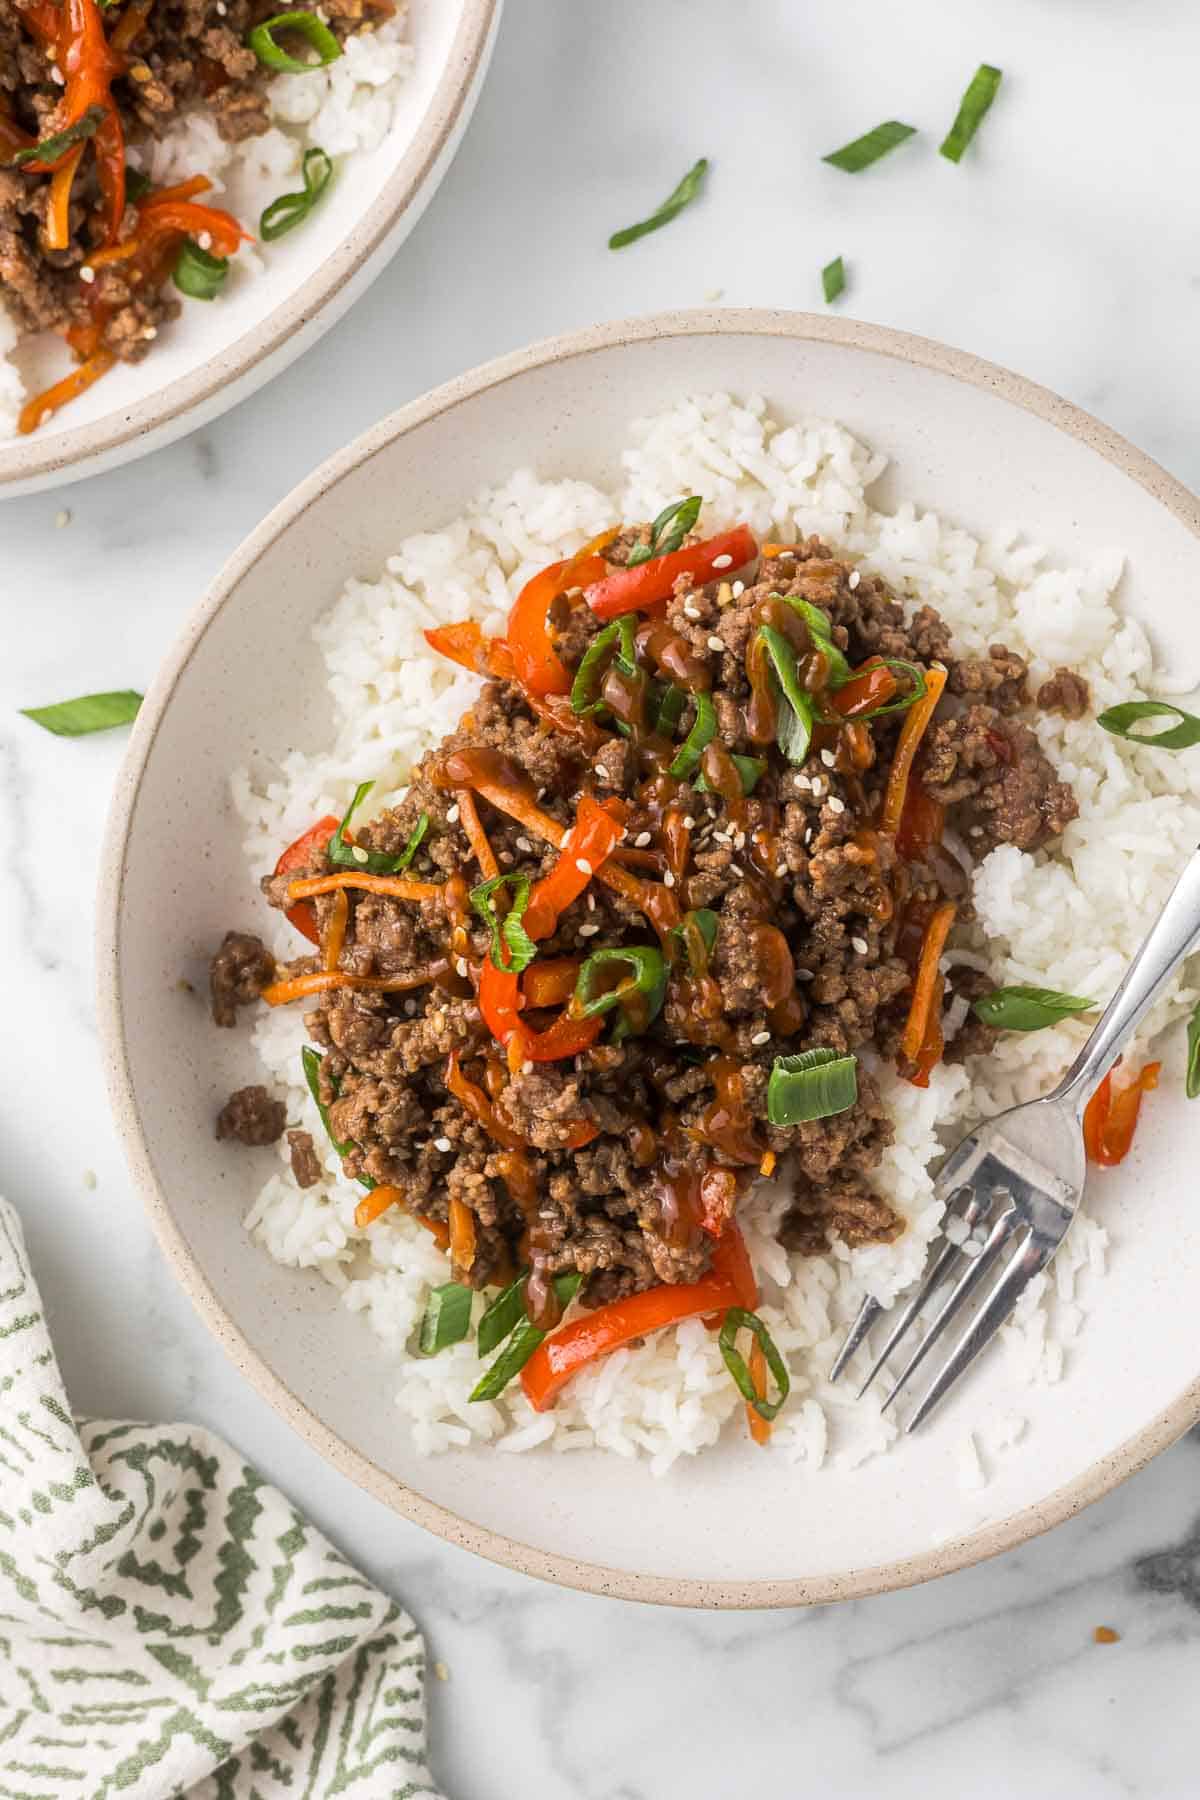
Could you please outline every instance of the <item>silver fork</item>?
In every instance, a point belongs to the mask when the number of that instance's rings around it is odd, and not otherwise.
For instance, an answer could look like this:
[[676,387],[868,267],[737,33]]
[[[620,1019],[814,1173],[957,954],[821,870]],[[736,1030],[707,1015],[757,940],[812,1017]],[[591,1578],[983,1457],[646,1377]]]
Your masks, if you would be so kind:
[[[1010,1316],[1025,1288],[1056,1254],[1079,1208],[1086,1179],[1082,1121],[1087,1102],[1182,961],[1200,944],[1200,853],[1190,858],[1160,915],[1092,1033],[1059,1085],[1047,1096],[1002,1113],[965,1138],[947,1158],[935,1182],[935,1195],[947,1203],[942,1239],[917,1289],[904,1305],[858,1393],[862,1397],[929,1300],[953,1275],[954,1283],[882,1404],[889,1407],[973,1296],[982,1302],[931,1382],[905,1428],[911,1433],[931,1412]],[[836,1381],[886,1307],[868,1297],[857,1316],[830,1372]],[[984,1298],[988,1276],[996,1276]]]

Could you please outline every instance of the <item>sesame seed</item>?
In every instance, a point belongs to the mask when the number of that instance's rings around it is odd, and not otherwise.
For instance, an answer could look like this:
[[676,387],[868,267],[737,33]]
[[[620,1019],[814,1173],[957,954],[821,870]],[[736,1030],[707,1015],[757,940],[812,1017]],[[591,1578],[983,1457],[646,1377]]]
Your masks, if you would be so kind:
[[673,888],[675,884],[675,875],[669,870],[663,875],[663,885],[668,888]]
[[62,509],[56,514],[54,522],[56,528],[62,529],[70,524],[72,515],[68,509]]
[[786,876],[787,872],[787,864],[781,864],[774,870],[775,878],[780,879]]
[[80,278],[85,284],[90,285],[95,282],[96,273],[93,267],[85,264],[80,268],[79,273]]
[[746,835],[744,831],[739,829],[734,835],[733,842],[735,849],[740,850],[744,848],[746,840]]
[[734,862],[729,863],[729,873],[739,879],[743,878],[744,872],[742,868]]
[[360,846],[355,845],[352,848],[353,859],[360,864],[366,864],[369,859],[369,852]]
[[832,768],[835,766],[835,755],[828,749],[821,750],[821,760],[827,767]]
[[450,1151],[451,1147],[451,1142],[449,1138],[443,1136],[434,1140],[434,1147],[439,1151],[445,1153]]
[[835,814],[841,814],[845,812],[845,803],[838,797],[831,794],[827,803],[829,810]]
[[734,582],[732,589],[732,596],[736,599],[741,597],[745,590],[745,583],[740,580]]
[[698,621],[701,617],[701,612],[692,602],[685,602],[682,609],[686,617],[693,621]]
[[596,908],[596,900],[594,894],[590,893],[587,896],[588,911],[594,911]]
[[585,858],[580,857],[575,859],[575,866],[578,871],[586,876],[591,876],[593,872],[592,864]]
[[814,973],[808,970],[798,967],[795,971],[795,977],[798,982],[805,983],[810,982],[815,979]]
[[696,821],[692,815],[685,815],[683,819],[683,827],[689,831],[695,828]]
[[719,653],[724,651],[725,647],[724,640],[714,634],[707,639],[708,648],[713,651]]
[[824,791],[819,778],[815,777],[811,779],[811,792],[814,798],[819,798]]
[[849,588],[853,590],[857,588],[861,580],[861,576],[859,571],[855,570],[850,575],[848,583]]
[[513,854],[506,850],[504,850],[499,853],[497,861],[507,866],[512,864],[514,860]]
[[760,1046],[769,1042],[771,1034],[768,1030],[762,1030],[752,1035],[750,1042],[752,1046]]
[[544,785],[536,790],[536,799],[541,800],[547,791]]
[[532,1073],[534,1068],[533,1060],[527,1060],[522,1063],[522,1073],[527,1075]]
[[859,955],[866,955],[869,951],[869,945],[865,940],[858,936],[851,938],[851,946]]
[[652,835],[649,830],[645,830],[637,835],[634,841],[635,847],[643,848],[648,846],[651,842]]
[[794,775],[794,784],[796,788],[805,791],[811,791],[812,785],[810,778],[801,774]]
[[468,965],[465,957],[460,957],[456,959],[455,967],[459,976],[465,978],[468,973]]
[[197,242],[199,247],[207,251],[211,249],[212,243],[212,237],[210,232],[204,230],[197,234]]
[[522,851],[528,853],[532,852],[533,847],[530,841],[524,836],[519,836],[516,840],[517,847]]
[[58,85],[65,86],[65,78],[63,74],[57,66],[52,66],[51,71],[51,79]]
[[813,834],[813,829],[810,825],[807,829],[804,835],[804,840],[805,845],[810,844]]
[[731,841],[730,835],[720,830],[714,830],[712,834],[715,841],[725,845],[729,845]]
[[447,815],[447,822],[454,823],[458,822],[460,815],[460,806],[456,803],[449,808]]
[[414,998],[410,997],[404,1001],[404,1011],[409,1018],[414,1017],[417,1011],[417,1003]]
[[712,565],[713,569],[723,569],[732,566],[733,560],[732,555],[728,554],[724,554],[713,559]]
[[596,935],[600,929],[599,925],[593,922],[585,922],[578,927],[578,935],[581,937],[590,937]]

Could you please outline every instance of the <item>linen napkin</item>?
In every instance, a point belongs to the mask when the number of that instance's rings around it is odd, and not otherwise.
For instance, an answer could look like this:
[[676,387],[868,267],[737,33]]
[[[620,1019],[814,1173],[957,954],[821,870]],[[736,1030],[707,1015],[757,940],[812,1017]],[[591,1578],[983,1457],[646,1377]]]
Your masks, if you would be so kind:
[[15,1211],[0,1198],[0,1794],[32,1800],[305,1800],[437,1800],[425,1758],[424,1643],[411,1619],[364,1578],[228,1445],[199,1427],[72,1419]]

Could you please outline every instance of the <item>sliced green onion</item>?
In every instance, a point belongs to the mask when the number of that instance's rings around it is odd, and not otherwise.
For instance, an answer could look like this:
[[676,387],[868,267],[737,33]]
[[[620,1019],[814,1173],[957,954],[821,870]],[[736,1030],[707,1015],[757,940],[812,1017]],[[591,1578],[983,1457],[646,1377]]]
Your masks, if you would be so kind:
[[826,304],[831,304],[843,293],[846,283],[843,259],[840,255],[824,266],[821,273],[823,293]]
[[707,158],[701,158],[688,171],[668,198],[645,220],[614,233],[607,242],[610,250],[617,250],[666,225],[695,200],[699,193],[709,166]]
[[55,735],[74,737],[87,735],[129,723],[135,718],[142,702],[142,696],[131,689],[83,696],[70,700],[41,707],[21,709],[23,715]]
[[835,690],[843,686],[853,678],[853,672],[845,655],[833,641],[831,621],[824,611],[810,602],[793,596],[778,596],[803,618],[814,646],[825,658],[829,668],[828,688]]
[[1196,1098],[1200,1093],[1200,1003],[1189,1020],[1187,1031],[1186,1095],[1188,1099]]
[[507,1337],[524,1315],[524,1293],[529,1271],[524,1270],[489,1305],[481,1317],[477,1334],[477,1349],[480,1358],[486,1357]]
[[[333,1135],[328,1109],[320,1097],[319,1072],[323,1057],[311,1046],[304,1046],[300,1052],[304,1077],[329,1140],[339,1158],[344,1159],[356,1146],[352,1143],[339,1143]],[[378,1184],[370,1177],[363,1174],[357,1178],[362,1186],[370,1191]],[[335,1095],[338,1086],[335,1082]]]
[[679,780],[688,777],[699,762],[702,752],[716,735],[717,723],[715,707],[710,695],[702,691],[693,695],[696,709],[696,716],[685,742],[669,765],[668,773]]
[[[337,38],[324,22],[313,13],[305,10],[294,10],[278,14],[248,31],[245,41],[261,63],[273,70],[292,73],[307,73],[330,64],[343,54]],[[317,55],[317,61],[299,60],[280,47],[273,35],[278,31],[294,32],[302,36]]]
[[79,120],[50,137],[16,152],[9,160],[8,166],[18,168],[34,162],[53,162],[58,160],[69,148],[94,136],[106,117],[107,107],[97,104],[89,107]]
[[686,928],[690,920],[697,929],[704,945],[706,959],[711,956],[718,935],[719,921],[717,913],[710,909],[702,908],[687,912],[679,924],[671,929],[669,936],[680,944],[686,956],[692,973],[697,976],[706,973],[705,968],[697,967],[692,952],[692,941]]
[[940,155],[958,164],[992,104],[1002,79],[1002,70],[985,63],[979,66],[963,96],[955,120],[940,147]]
[[188,297],[210,302],[221,291],[229,272],[230,258],[214,256],[189,238],[183,242],[173,273],[174,285]]
[[845,172],[856,173],[865,169],[915,134],[915,128],[896,121],[886,121],[862,136],[852,141],[840,149],[823,157],[823,161]]
[[[521,973],[537,956],[537,947],[524,928],[522,921],[529,897],[531,885],[529,875],[507,872],[482,883],[470,891],[469,903],[492,933],[491,959],[495,967],[506,973]],[[508,913],[500,920],[492,896],[510,884],[513,891]]]
[[452,1281],[432,1290],[419,1328],[418,1347],[422,1355],[431,1356],[450,1346],[463,1340],[469,1333],[473,1294],[470,1288]]
[[[646,1030],[661,1010],[666,993],[668,970],[662,951],[655,946],[634,946],[602,948],[592,953],[580,967],[570,1012],[577,1018],[598,1015],[620,1006],[621,1014],[614,1028],[612,1042],[619,1042],[628,1036]],[[595,992],[602,971],[622,967],[629,968],[630,974],[607,991]]]
[[630,679],[636,678],[639,672],[636,660],[636,632],[640,621],[635,613],[620,616],[600,631],[592,641],[580,662],[570,689],[570,704],[575,714],[590,716],[604,709],[605,704],[600,695],[607,668],[611,662]]
[[670,554],[680,549],[685,538],[695,525],[702,505],[700,497],[693,495],[672,503],[661,512],[651,524],[649,543],[635,546],[627,558],[626,567],[633,567],[659,556]]
[[795,1055],[777,1056],[768,1081],[767,1114],[770,1124],[788,1126],[833,1116],[848,1110],[857,1100],[857,1058],[851,1054],[843,1054],[827,1048],[818,1048]]
[[669,738],[673,735],[685,708],[688,697],[686,691],[673,683],[667,685],[660,701],[654,728],[657,733]]
[[919,665],[896,658],[882,658],[883,665],[893,672],[901,671],[909,678],[911,685],[907,690],[883,705],[855,715],[853,723],[862,723],[887,714],[906,710],[925,696],[927,685],[925,671]]
[[[1112,734],[1132,742],[1172,750],[1188,748],[1200,742],[1200,719],[1167,701],[1150,699],[1119,704],[1098,715],[1097,723]],[[1172,717],[1180,722],[1176,725],[1154,735],[1133,731],[1132,726],[1142,720],[1157,717]]]
[[346,843],[345,833],[362,802],[375,785],[372,780],[359,785],[336,831],[330,838],[326,851],[328,858],[335,866],[352,868],[364,873],[381,874],[399,874],[409,867],[429,827],[429,817],[423,811],[402,852],[398,855],[370,851],[359,845]]
[[[766,759],[745,756],[737,753],[730,753],[730,759],[738,772],[744,795],[749,797],[767,767]],[[704,792],[713,791],[703,773],[694,782],[697,791]]]
[[808,755],[815,718],[815,711],[812,699],[800,685],[793,651],[785,637],[771,626],[760,626],[760,636],[768,652],[779,688],[788,706],[777,719],[776,738],[781,752],[794,764],[803,764]]
[[[739,1307],[731,1307],[726,1311],[719,1338],[719,1346],[726,1365],[741,1395],[763,1420],[769,1422],[775,1418],[790,1394],[790,1376],[785,1362],[763,1320],[756,1314]],[[742,1329],[750,1330],[762,1347],[768,1367],[778,1389],[778,1397],[773,1402],[759,1396],[747,1364],[736,1347],[737,1334]]]
[[266,241],[275,241],[303,222],[328,186],[333,170],[332,160],[322,148],[313,147],[305,152],[302,163],[304,190],[280,195],[264,209],[260,219],[260,236]]
[[127,163],[126,170],[126,196],[128,201],[136,203],[147,195],[152,187],[152,181],[142,172]]
[[[548,1335],[523,1316],[513,1330],[506,1345],[468,1396],[471,1402],[495,1399],[503,1392]],[[574,1297],[582,1282],[582,1275],[576,1271],[555,1277],[553,1285],[560,1304],[565,1308]]]
[[1031,986],[1013,986],[995,990],[975,1000],[971,1009],[984,1023],[997,1029],[1025,1032],[1039,1030],[1055,1024],[1061,1020],[1094,1009],[1097,1003],[1092,999]]

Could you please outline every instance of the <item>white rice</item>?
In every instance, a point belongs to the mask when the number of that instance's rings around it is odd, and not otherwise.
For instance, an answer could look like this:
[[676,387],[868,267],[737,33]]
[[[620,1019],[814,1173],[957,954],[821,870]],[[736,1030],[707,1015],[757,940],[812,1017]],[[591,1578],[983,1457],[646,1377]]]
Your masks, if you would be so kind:
[[[1114,606],[1122,559],[1116,552],[1080,569],[1058,569],[1014,527],[980,539],[906,503],[893,516],[872,511],[865,494],[884,464],[845,430],[824,420],[778,425],[763,404],[719,394],[686,399],[663,415],[634,424],[615,492],[519,471],[441,530],[407,538],[376,582],[352,581],[313,634],[326,665],[337,726],[332,747],[312,755],[294,750],[267,782],[236,774],[233,795],[247,826],[246,853],[256,876],[318,815],[343,810],[357,781],[374,777],[378,807],[395,799],[425,748],[453,725],[477,688],[476,679],[428,652],[421,628],[471,615],[493,632],[528,575],[620,518],[646,519],[683,491],[701,493],[712,529],[742,518],[775,539],[816,531],[887,578],[904,598],[936,604],[967,652],[1001,640],[1032,661],[1035,683],[1062,661],[1090,681],[1096,710],[1156,686],[1146,635]],[[245,1221],[254,1238],[282,1263],[319,1270],[392,1349],[396,1402],[422,1453],[489,1439],[506,1451],[598,1445],[630,1457],[644,1452],[656,1473],[712,1444],[739,1403],[713,1336],[698,1323],[681,1324],[580,1374],[548,1415],[534,1414],[517,1386],[494,1405],[467,1401],[480,1368],[472,1341],[427,1360],[408,1351],[429,1287],[447,1278],[447,1261],[418,1226],[390,1212],[363,1234],[352,1223],[360,1190],[344,1181],[299,1074],[304,1022],[297,1009],[260,1015],[256,1046],[289,1115],[311,1129],[325,1168],[323,1183],[302,1192],[283,1158]],[[1076,723],[1045,713],[1035,723],[1042,744],[1075,788],[1081,811],[1052,856],[997,848],[973,876],[979,924],[950,953],[1007,981],[1034,983],[1107,999],[1200,832],[1200,757],[1136,747],[1105,734],[1091,717]],[[793,1393],[772,1434],[775,1452],[815,1470],[829,1459],[848,1468],[889,1447],[897,1427],[825,1376],[844,1327],[868,1291],[886,1301],[918,1275],[939,1219],[929,1166],[972,1118],[1045,1090],[1070,1059],[1088,1027],[1072,1021],[1035,1035],[1003,1037],[990,1057],[936,1069],[925,1091],[875,1069],[897,1129],[876,1184],[907,1221],[899,1241],[812,1258],[787,1255],[774,1234],[788,1197],[780,1183],[760,1183],[740,1216],[764,1291],[763,1314],[793,1370]],[[1107,1234],[1082,1216],[1053,1265],[1028,1291],[1006,1333],[1014,1375],[1031,1382],[1059,1380],[1105,1265]],[[1190,1010],[1198,995],[1190,974],[1155,1008],[1150,1034]],[[980,1433],[989,1459],[1017,1441],[1025,1421],[1010,1410]],[[978,1444],[963,1448],[962,1477],[973,1486],[987,1479]],[[287,927],[276,920],[279,950],[290,952]]]
[[[277,76],[266,88],[274,124],[265,133],[235,144],[223,141],[210,114],[198,111],[181,118],[159,141],[130,149],[129,162],[161,187],[202,173],[214,184],[206,198],[233,211],[255,234],[262,209],[275,197],[303,185],[300,174],[304,150],[319,145],[335,160],[379,145],[391,127],[400,88],[412,67],[414,52],[406,37],[406,7],[401,3],[395,14],[373,30],[362,31],[347,40],[341,57],[325,68]],[[16,327],[0,301],[0,440],[14,435],[27,388],[15,356],[18,342]],[[262,268],[262,247],[243,246],[232,264],[231,281],[247,280]],[[163,330],[187,330],[187,306],[180,318]]]

